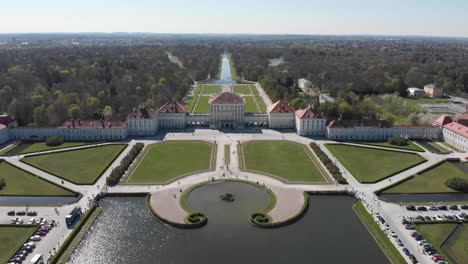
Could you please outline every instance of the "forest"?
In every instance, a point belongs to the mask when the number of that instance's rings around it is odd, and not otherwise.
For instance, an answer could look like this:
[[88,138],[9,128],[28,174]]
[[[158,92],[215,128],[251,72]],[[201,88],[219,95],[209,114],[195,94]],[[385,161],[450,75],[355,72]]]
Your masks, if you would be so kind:
[[149,108],[158,107],[169,99],[182,99],[192,83],[198,79],[204,79],[208,76],[216,73],[219,62],[219,51],[207,47],[193,46],[175,47],[171,49],[183,62],[183,67],[170,62],[167,54],[168,48],[159,46],[86,46],[84,47],[50,47],[10,48],[0,49],[0,112],[7,113],[18,121],[20,125],[55,126],[70,118],[77,119],[102,118],[123,120],[137,106],[144,104]]

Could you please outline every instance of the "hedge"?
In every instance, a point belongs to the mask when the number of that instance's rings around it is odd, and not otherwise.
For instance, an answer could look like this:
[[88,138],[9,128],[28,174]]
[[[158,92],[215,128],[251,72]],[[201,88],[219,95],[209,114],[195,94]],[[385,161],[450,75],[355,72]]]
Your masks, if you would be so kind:
[[129,152],[122,160],[119,166],[115,167],[109,176],[107,177],[106,182],[108,186],[115,186],[119,182],[121,178],[132,163],[135,158],[137,157],[144,147],[144,143],[136,143]]
[[341,184],[348,184],[347,180],[342,176],[342,174],[339,169],[327,155],[322,151],[318,145],[314,143],[310,143],[310,146],[327,169],[336,181]]
[[46,145],[50,147],[55,146],[59,146],[63,144],[64,142],[64,141],[63,137],[59,136],[52,136],[46,139]]

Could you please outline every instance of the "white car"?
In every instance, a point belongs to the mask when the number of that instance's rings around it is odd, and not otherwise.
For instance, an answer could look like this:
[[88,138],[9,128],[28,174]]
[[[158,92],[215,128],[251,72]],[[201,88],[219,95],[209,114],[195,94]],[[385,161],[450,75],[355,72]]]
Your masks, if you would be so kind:
[[35,235],[35,236],[30,237],[30,241],[40,241],[41,239],[42,238],[38,235]]

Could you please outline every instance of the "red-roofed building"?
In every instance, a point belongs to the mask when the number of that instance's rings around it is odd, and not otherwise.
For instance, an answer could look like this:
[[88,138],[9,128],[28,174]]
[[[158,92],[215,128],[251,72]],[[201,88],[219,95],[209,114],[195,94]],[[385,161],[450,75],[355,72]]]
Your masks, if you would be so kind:
[[212,96],[209,101],[210,115],[210,127],[215,129],[226,128],[243,128],[245,123],[244,117],[245,107],[245,103],[244,99],[240,96],[236,94],[228,92],[223,92],[223,93]]
[[268,107],[268,115],[269,127],[275,129],[281,129],[294,128],[295,124],[295,111],[291,108],[287,102],[281,99]]
[[128,115],[127,120],[129,135],[134,136],[150,136],[155,135],[159,127],[159,116],[157,111],[152,109],[148,110],[144,107],[140,107],[137,111],[136,108],[133,112]]
[[185,128],[186,122],[186,112],[185,106],[173,100],[164,104],[159,110],[159,126],[162,128]]
[[466,125],[467,119],[467,115],[464,115],[458,119],[458,122],[452,122],[443,126],[443,135],[444,141],[453,146],[463,151],[468,151],[468,126]]
[[370,140],[386,140],[391,137],[398,136],[409,138],[424,138],[439,139],[441,136],[441,130],[440,126],[393,126],[389,123],[383,120],[334,120],[327,125],[327,138],[338,140],[361,140],[365,141]]
[[322,115],[311,108],[307,108],[305,109],[300,109],[295,112],[296,118],[295,116],[296,124],[296,130],[299,135],[306,136],[312,135],[313,136],[321,136],[325,134],[326,128],[326,119]]
[[10,127],[17,126],[17,122],[13,120],[10,116],[6,115],[0,115],[0,124],[5,126]]
[[433,125],[442,127],[443,126],[452,122],[453,122],[452,118],[451,117],[446,115],[442,115],[433,122]]
[[459,123],[465,126],[468,126],[468,114],[465,114],[461,116],[458,119],[458,123]]

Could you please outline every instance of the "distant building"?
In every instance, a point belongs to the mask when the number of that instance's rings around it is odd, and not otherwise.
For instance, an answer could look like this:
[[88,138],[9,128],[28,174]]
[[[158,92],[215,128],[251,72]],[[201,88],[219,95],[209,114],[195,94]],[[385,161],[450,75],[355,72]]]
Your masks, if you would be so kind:
[[443,95],[443,88],[439,87],[435,84],[429,84],[424,86],[425,95],[428,97],[436,98],[444,96]]
[[268,107],[268,119],[269,127],[275,129],[279,129],[294,128],[295,124],[295,111],[291,108],[287,102],[281,99]]
[[245,104],[244,99],[240,96],[236,94],[228,92],[223,93],[212,96],[209,101],[210,115],[210,127],[215,129],[228,128],[244,128],[244,118]]
[[163,105],[159,110],[159,126],[162,128],[185,128],[186,122],[186,113],[185,106],[174,100],[172,100]]
[[426,93],[423,89],[412,87],[407,89],[408,95],[409,97],[420,98],[418,97],[423,97],[427,94]]
[[326,127],[326,119],[322,115],[315,111],[311,108],[304,109],[296,110],[295,114],[296,124],[295,123],[297,133],[302,136],[321,136],[325,135]]
[[148,110],[141,106],[138,110],[134,110],[133,112],[129,114],[127,118],[128,130],[129,135],[136,136],[151,136],[155,134],[159,128],[159,112],[152,109]]
[[328,94],[320,94],[319,97],[319,101],[321,104],[324,103],[335,103],[335,99]]
[[464,115],[459,118],[457,122],[454,121],[450,123],[443,125],[443,137],[444,141],[453,146],[463,151],[468,151],[468,115]]
[[298,87],[305,93],[311,96],[317,96],[317,95],[319,92],[319,88],[316,86],[311,82],[304,78],[302,78],[298,80]]

